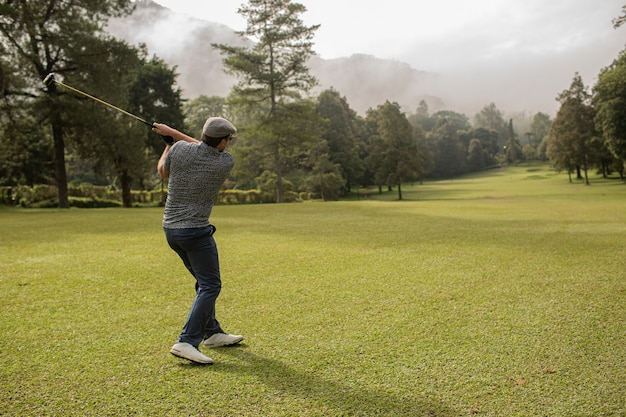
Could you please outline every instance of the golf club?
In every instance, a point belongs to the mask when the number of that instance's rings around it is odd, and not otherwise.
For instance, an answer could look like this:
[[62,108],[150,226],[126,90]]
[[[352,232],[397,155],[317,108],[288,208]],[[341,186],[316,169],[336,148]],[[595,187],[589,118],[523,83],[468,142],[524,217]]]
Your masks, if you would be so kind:
[[[153,124],[135,115],[113,105],[75,88],[55,79],[54,73],[50,73],[44,78],[43,83],[48,87],[52,82],[85,97],[93,100],[112,109],[122,113],[128,116],[133,118],[142,123],[143,123],[151,128],[154,127]],[[174,139],[169,136],[161,136],[165,141],[166,143],[170,144],[170,145],[174,143]]]

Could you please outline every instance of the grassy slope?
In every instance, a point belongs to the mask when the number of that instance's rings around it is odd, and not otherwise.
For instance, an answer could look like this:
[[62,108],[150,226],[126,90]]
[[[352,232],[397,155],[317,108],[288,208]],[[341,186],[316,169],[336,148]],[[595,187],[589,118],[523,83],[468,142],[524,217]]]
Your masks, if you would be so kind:
[[404,189],[405,201],[393,201],[397,194],[373,195],[374,201],[219,207],[214,211],[224,284],[217,311],[225,329],[247,336],[241,347],[206,350],[218,363],[209,367],[192,366],[166,353],[181,327],[193,295],[192,281],[163,240],[158,209],[116,209],[53,211],[0,209],[1,308],[0,415],[153,415],[228,416],[408,415],[573,416],[586,415],[623,416],[626,412],[623,390],[626,358],[625,311],[626,195],[623,183],[596,179],[590,187],[568,183],[565,175],[556,176],[541,167],[522,166],[457,180],[430,183]]

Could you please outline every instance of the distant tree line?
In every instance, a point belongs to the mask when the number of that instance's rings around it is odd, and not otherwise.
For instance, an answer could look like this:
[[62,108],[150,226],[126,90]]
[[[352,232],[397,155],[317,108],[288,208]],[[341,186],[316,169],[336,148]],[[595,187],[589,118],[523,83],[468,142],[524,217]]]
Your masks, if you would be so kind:
[[107,18],[133,12],[132,0],[73,1],[25,0],[0,4],[0,186],[51,184],[58,187],[58,207],[69,208],[68,184],[94,184],[120,190],[124,207],[133,205],[132,190],[154,190],[162,186],[153,166],[164,144],[142,124],[52,84],[45,87],[41,82],[51,71],[59,75],[64,82],[149,120],[157,120],[196,135],[208,115],[221,115],[232,120],[239,128],[238,140],[232,150],[238,162],[226,186],[232,190],[253,190],[261,201],[285,202],[300,199],[304,194],[327,200],[339,199],[361,187],[395,190],[402,199],[402,185],[429,178],[447,178],[526,160],[550,159],[556,168],[588,179],[587,170],[596,168],[606,175],[616,172],[623,178],[626,155],[626,58],[623,52],[612,65],[602,70],[591,94],[576,74],[571,87],[557,96],[561,106],[554,120],[544,113],[536,113],[522,135],[517,132],[513,119],[507,120],[493,102],[486,106],[470,120],[466,115],[447,110],[431,113],[425,100],[412,113],[403,112],[398,103],[387,101],[359,116],[341,93],[331,88],[314,97],[309,92],[317,83],[305,64],[312,54],[312,38],[318,26],[305,26],[299,16],[306,10],[303,5],[287,0],[250,1],[238,10],[248,23],[241,35],[256,39],[253,48],[214,44],[223,54],[225,69],[239,80],[227,97],[203,96],[185,102],[176,83],[176,70],[148,52],[143,45],[133,46],[112,37],[104,30]]

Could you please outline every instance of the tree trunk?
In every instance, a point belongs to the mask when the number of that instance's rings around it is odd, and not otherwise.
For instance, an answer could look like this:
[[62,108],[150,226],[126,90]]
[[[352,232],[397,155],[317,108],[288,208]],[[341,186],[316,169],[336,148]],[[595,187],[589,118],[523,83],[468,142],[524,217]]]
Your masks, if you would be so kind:
[[123,206],[127,208],[132,208],[132,200],[131,189],[130,185],[132,180],[129,175],[127,171],[123,171],[120,176],[120,180],[122,191],[122,198]]
[[398,192],[399,200],[402,200],[402,196],[401,185],[399,182],[398,187]]
[[274,160],[276,175],[276,179],[277,203],[283,203],[283,183],[281,166],[280,161],[279,144],[277,143],[275,148],[274,155]]
[[59,123],[55,121],[53,121],[52,129],[53,133],[54,152],[55,160],[54,159],[59,203],[58,201],[59,208],[69,208],[69,204],[66,169],[65,162],[65,155],[64,153],[65,149],[63,135],[63,130]]

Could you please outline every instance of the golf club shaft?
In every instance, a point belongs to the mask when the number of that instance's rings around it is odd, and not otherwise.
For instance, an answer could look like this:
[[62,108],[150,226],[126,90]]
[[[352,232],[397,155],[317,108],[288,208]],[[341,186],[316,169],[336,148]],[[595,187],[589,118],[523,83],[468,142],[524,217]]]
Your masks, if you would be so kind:
[[118,111],[139,121],[153,128],[153,124],[143,119],[124,110],[95,97],[89,94],[79,90],[75,88],[53,79],[52,81],[59,85],[63,86],[63,87],[93,100],[114,110]]
[[[43,83],[48,86],[53,82],[63,87],[83,96],[93,100],[112,109],[122,113],[133,118],[150,127],[150,128],[154,128],[154,124],[147,121],[126,111],[93,96],[75,88],[58,81],[54,77],[54,73],[50,73],[44,78]],[[171,145],[176,142],[173,137],[160,135],[166,143],[167,145]]]

